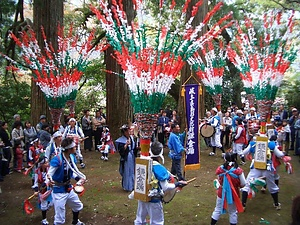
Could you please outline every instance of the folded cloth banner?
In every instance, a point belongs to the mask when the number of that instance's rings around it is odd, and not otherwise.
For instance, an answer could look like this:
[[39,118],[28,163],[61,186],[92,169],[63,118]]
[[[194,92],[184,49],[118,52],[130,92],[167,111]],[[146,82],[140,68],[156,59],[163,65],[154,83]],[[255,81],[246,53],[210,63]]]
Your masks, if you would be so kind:
[[199,116],[198,111],[199,113],[199,95],[200,85],[198,84],[188,84],[184,86],[185,92],[184,90],[185,96],[185,108],[187,120],[188,133],[186,143],[185,171],[186,170],[192,170],[199,169],[200,167],[200,150],[199,143]]

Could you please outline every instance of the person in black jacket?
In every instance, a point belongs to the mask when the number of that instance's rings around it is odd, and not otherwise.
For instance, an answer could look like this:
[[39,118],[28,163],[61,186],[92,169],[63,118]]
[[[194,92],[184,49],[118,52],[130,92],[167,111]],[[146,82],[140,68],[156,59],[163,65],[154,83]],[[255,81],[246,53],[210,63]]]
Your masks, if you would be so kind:
[[10,170],[9,167],[12,157],[11,153],[11,149],[12,145],[10,139],[10,134],[8,131],[8,123],[6,122],[1,122],[0,125],[0,138],[3,144],[2,149],[3,152],[2,159],[1,161],[5,163],[2,164],[2,168],[1,175],[4,176],[9,173]]

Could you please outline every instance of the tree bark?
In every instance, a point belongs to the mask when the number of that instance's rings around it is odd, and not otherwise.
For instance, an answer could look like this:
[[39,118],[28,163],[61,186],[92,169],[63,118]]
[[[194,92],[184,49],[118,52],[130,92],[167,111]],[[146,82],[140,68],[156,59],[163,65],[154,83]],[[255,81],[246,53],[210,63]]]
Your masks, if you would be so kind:
[[[181,87],[179,91],[178,109],[179,115],[181,119],[181,127],[186,127],[186,118],[184,106],[184,99],[181,95],[181,90],[182,86],[187,80],[191,75],[192,71],[191,72],[190,67],[187,63],[181,71],[181,80],[180,78]],[[204,0],[202,5],[201,5],[197,14],[194,19],[192,25],[195,26],[202,22],[204,18],[208,11],[208,0]],[[205,90],[203,84],[202,86],[202,96],[201,94],[200,98],[199,117],[203,117],[205,113]],[[191,16],[192,8],[198,1],[199,0],[192,0],[189,6],[186,19],[188,20]],[[191,79],[186,83],[188,84],[195,83],[199,83],[201,82],[198,78],[197,76],[193,76],[198,80],[192,79]],[[199,35],[201,35],[206,32],[207,28],[205,27]]]
[[[133,109],[130,102],[130,97],[129,88],[124,78],[115,74],[107,73],[106,76],[106,92],[107,90],[106,101],[107,123],[109,125],[111,134],[113,139],[114,139],[120,135],[120,131],[119,129],[123,124],[127,123],[131,123],[133,120]],[[113,50],[111,47],[105,52],[105,59],[106,69],[117,73],[123,76],[123,71],[114,58],[112,58]],[[130,24],[134,17],[134,12],[133,7],[132,0],[124,0],[123,2],[124,10],[127,16],[128,22]]]
[[[33,28],[36,34],[37,39],[42,49],[44,45],[43,40],[41,33],[41,26],[43,26],[47,39],[51,42],[55,50],[57,47],[57,30],[58,24],[63,24],[64,6],[64,0],[34,0],[33,7],[33,20],[34,26]],[[39,121],[39,117],[43,114],[47,116],[47,120],[51,122],[51,118],[48,105],[42,92],[35,82],[31,81],[31,120],[32,124],[37,124]]]

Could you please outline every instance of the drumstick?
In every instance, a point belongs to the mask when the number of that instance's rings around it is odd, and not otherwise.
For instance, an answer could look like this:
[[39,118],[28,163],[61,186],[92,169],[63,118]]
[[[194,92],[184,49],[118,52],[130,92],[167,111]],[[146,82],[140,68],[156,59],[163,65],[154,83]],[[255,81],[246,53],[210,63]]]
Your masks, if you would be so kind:
[[85,137],[80,139],[80,142],[84,141],[84,140],[89,138],[89,136],[87,136]]
[[35,197],[35,194],[32,195],[26,199],[28,200],[33,199],[31,198]]
[[196,180],[196,177],[195,177],[191,179],[187,181],[186,180],[187,184],[188,184]]

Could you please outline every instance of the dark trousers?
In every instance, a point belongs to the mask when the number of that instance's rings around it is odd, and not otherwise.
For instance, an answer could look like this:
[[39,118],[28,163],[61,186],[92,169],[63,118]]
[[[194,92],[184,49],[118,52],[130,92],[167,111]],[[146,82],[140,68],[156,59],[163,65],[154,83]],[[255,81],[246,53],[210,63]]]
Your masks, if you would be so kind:
[[84,132],[85,137],[90,137],[86,139],[84,141],[84,149],[87,150],[91,151],[92,147],[93,147],[92,138],[92,129],[88,129],[90,130],[83,130],[83,134]]
[[164,145],[165,145],[165,132],[164,131],[160,133],[158,133],[158,141]]
[[3,157],[8,160],[7,161],[5,164],[7,171],[9,171],[9,169],[10,163],[12,158],[11,149],[10,147],[3,147]]
[[296,133],[295,140],[295,149],[294,152],[295,150],[295,155],[300,155],[300,132],[299,129]]
[[290,150],[294,150],[295,144],[295,130],[294,129],[292,130],[291,131],[290,146]]
[[94,132],[94,138],[95,146],[95,150],[98,150],[97,145],[101,145],[102,144],[101,141],[101,136],[103,131],[103,127],[101,126],[102,127],[98,127]]
[[[222,146],[229,147],[229,140],[230,130],[224,130],[226,131],[222,131],[221,134],[221,142]],[[225,145],[223,144],[224,140],[224,136],[225,138]]]
[[184,180],[184,177],[182,176],[181,165],[181,159],[172,159],[172,163],[171,172],[173,175],[176,175],[179,181],[182,180]]

